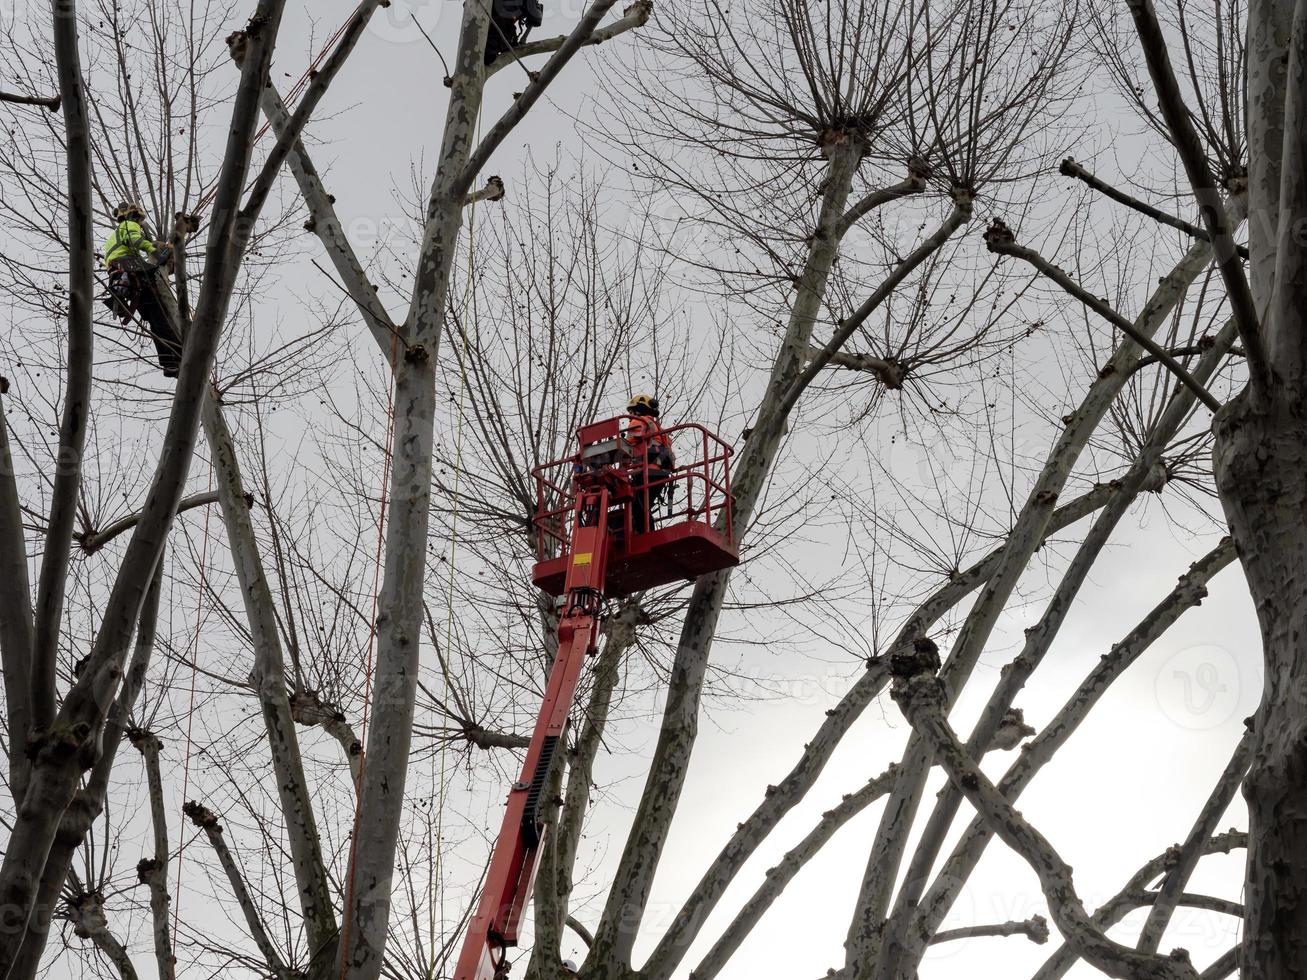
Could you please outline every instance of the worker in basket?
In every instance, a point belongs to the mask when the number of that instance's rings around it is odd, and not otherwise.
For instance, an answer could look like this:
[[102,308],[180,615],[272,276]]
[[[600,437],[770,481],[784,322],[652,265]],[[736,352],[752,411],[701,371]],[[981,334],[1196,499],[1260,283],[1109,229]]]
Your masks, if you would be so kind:
[[109,276],[109,293],[104,302],[126,326],[138,312],[155,344],[159,364],[166,377],[177,377],[180,364],[181,340],[159,297],[158,271],[171,259],[171,249],[156,245],[147,235],[143,227],[145,216],[143,208],[137,203],[122,203],[114,211],[115,230],[104,246],[105,263]]
[[657,398],[646,394],[639,394],[632,397],[627,407],[628,414],[634,417],[624,437],[632,451],[632,482],[637,488],[637,495],[633,510],[633,525],[635,533],[642,533],[653,528],[653,512],[656,505],[663,499],[670,501],[673,487],[668,481],[677,467],[671,439],[659,423],[660,407]]

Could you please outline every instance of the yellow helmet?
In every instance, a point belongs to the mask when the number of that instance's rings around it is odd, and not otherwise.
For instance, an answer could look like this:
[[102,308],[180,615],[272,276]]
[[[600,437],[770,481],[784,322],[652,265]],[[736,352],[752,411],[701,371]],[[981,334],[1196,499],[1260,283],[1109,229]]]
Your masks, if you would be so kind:
[[639,394],[632,396],[627,407],[628,412],[635,415],[648,414],[656,416],[660,414],[659,402],[656,397],[645,394]]
[[119,222],[132,220],[141,221],[145,218],[145,212],[143,208],[139,203],[133,202],[125,202],[118,205],[113,212],[114,219]]

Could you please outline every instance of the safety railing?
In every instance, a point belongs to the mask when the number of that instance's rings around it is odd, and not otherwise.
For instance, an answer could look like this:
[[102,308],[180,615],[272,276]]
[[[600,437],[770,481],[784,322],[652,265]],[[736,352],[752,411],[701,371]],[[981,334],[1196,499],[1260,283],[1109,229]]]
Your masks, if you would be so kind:
[[[587,449],[604,441],[581,442],[574,455],[539,466],[533,471],[537,492],[535,525],[539,561],[566,553],[570,540],[570,530],[581,484],[587,479],[608,483],[621,498],[620,508],[624,511],[623,528],[627,535],[640,532],[633,512],[636,507],[648,508],[652,519],[645,531],[697,520],[714,527],[730,543],[734,543],[730,460],[734,452],[730,445],[699,423],[685,423],[660,430],[670,439],[677,464],[669,471],[651,463],[646,450],[639,459],[623,456],[597,464],[584,462]],[[621,441],[628,447],[637,441],[644,422],[632,416],[616,416]],[[605,422],[583,428],[582,432],[608,429]],[[657,506],[649,508],[646,498],[654,498]]]

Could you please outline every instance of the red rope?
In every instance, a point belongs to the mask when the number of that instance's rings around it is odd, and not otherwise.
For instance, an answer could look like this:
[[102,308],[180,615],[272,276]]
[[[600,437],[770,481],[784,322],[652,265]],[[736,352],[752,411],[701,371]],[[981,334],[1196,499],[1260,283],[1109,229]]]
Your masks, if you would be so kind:
[[[182,798],[183,804],[187,802],[192,753],[192,734],[198,667],[198,652],[202,621],[203,603],[207,577],[207,557],[209,541],[211,508],[205,508],[205,516],[201,554],[199,588],[195,626],[191,648],[191,670],[187,716],[185,761]],[[173,906],[172,945],[172,956],[175,963],[183,878],[183,857],[186,844],[184,824],[179,830],[179,848],[177,858],[175,900]],[[210,464],[208,490],[212,492],[214,476],[212,460]]]
[[[355,863],[361,814],[362,791],[367,759],[366,744],[370,712],[370,700],[372,691],[374,656],[376,643],[385,524],[387,510],[395,425],[394,384],[393,379],[388,391],[387,414],[387,434],[385,443],[377,537],[374,565],[373,599],[365,664],[365,683],[360,740],[359,769],[355,786],[356,802],[351,836],[341,935],[340,968],[340,980],[344,980],[347,972],[353,895],[355,882]],[[391,379],[396,378],[397,336],[392,336]]]
[[[284,102],[288,105],[296,99],[305,88],[322,63],[331,52],[350,24],[350,19],[347,19],[330,38],[302,75],[287,93]],[[199,215],[211,203],[217,192],[216,183],[197,203],[193,213]],[[251,145],[257,145],[272,126],[269,120],[254,135]]]

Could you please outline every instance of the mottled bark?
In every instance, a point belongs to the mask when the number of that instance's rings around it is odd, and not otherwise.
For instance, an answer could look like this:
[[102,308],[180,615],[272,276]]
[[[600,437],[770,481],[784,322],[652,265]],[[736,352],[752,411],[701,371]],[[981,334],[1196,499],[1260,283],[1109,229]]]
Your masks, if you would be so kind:
[[1186,885],[1197,865],[1204,847],[1238,791],[1248,768],[1254,740],[1250,731],[1242,738],[1184,842],[1177,849],[1174,862],[1162,883],[1141,933],[1137,948],[1147,952],[1156,952],[1175,910],[1181,903]]
[[63,815],[73,801],[81,771],[95,760],[104,720],[121,679],[128,644],[182,494],[194,453],[201,404],[218,339],[250,229],[239,222],[237,205],[249,166],[259,90],[265,82],[285,0],[262,0],[249,29],[252,57],[247,59],[233,109],[233,120],[215,199],[206,258],[206,269],[193,328],[186,345],[160,459],[146,504],[104,606],[103,617],[83,670],[49,729],[31,744],[32,775],[17,814],[0,874],[0,906],[9,912],[8,928],[0,931],[0,977],[9,977],[26,925],[36,904],[40,880]]
[[1110,940],[1088,915],[1074,888],[1071,870],[1044,837],[1019,814],[981,772],[944,717],[945,698],[941,681],[931,672],[921,672],[919,663],[905,663],[903,671],[896,674],[893,696],[916,731],[930,744],[935,758],[983,818],[1008,845],[1028,863],[1037,876],[1057,928],[1078,953],[1104,974],[1124,980],[1198,980],[1196,972],[1181,950],[1167,957],[1144,953]]
[[[1120,490],[1099,513],[1057,585],[1038,623],[1026,630],[1021,652],[1006,666],[966,745],[977,760],[1001,729],[1019,693],[1051,647],[1098,558],[1138,495],[1147,489],[1161,490],[1158,480],[1164,454],[1193,409],[1197,394],[1192,386],[1179,386],[1148,436],[1137,457],[1120,482]],[[939,853],[961,802],[961,794],[951,785],[943,790],[923,831],[897,897],[876,973],[881,976],[913,977],[925,947],[925,937],[909,929]],[[1233,322],[1225,327],[1195,365],[1192,376],[1201,389],[1224,363],[1237,332]]]
[[[1169,868],[1173,860],[1173,849],[1151,859],[1133,875],[1120,892],[1095,912],[1093,922],[1099,929],[1107,930],[1122,920],[1129,912],[1149,904],[1155,894],[1147,891],[1146,886]],[[1060,980],[1079,958],[1079,954],[1068,945],[1058,949],[1031,980]],[[1201,851],[1204,856],[1217,853],[1225,854],[1235,849],[1246,847],[1247,835],[1241,832],[1230,831],[1206,841]]]
[[252,938],[263,957],[270,974],[277,980],[296,980],[300,974],[292,974],[269,936],[258,905],[250,894],[236,860],[227,846],[221,823],[217,815],[200,804],[192,801],[184,804],[184,812],[191,822],[205,834],[217,857]]
[[444,324],[450,272],[461,227],[465,194],[493,153],[591,35],[616,0],[594,0],[568,38],[478,144],[474,141],[485,81],[484,49],[489,25],[489,9],[476,4],[465,6],[440,158],[430,195],[408,316],[392,343],[394,425],[389,500],[385,531],[385,568],[378,604],[374,705],[361,767],[362,777],[349,870],[340,970],[341,980],[376,980],[381,973],[390,912],[392,877],[403,807],[418,676],[423,591],[425,580],[432,480],[435,410],[435,365]]
[[[942,675],[948,697],[953,699],[968,680],[1030,560],[1044,538],[1057,501],[1078,459],[1131,375],[1131,369],[1143,352],[1139,344],[1126,336],[1088,390],[1078,408],[1067,417],[1063,431],[1052,448],[1013,525],[996,570],[968,616],[955,641]],[[875,974],[892,893],[930,768],[930,751],[920,738],[910,737],[899,782],[883,813],[846,940],[846,965],[855,980],[864,980]],[[1150,337],[1158,331],[1188,288],[1211,262],[1213,252],[1208,242],[1195,243],[1161,282],[1134,320],[1135,331]]]
[[[660,735],[642,797],[596,935],[593,955],[606,964],[629,968],[632,948],[688,770],[690,756],[697,734],[700,693],[712,642],[729,581],[729,571],[699,578],[690,600],[671,673]],[[811,340],[840,243],[834,232],[844,212],[865,147],[851,138],[842,137],[825,148],[828,158],[822,201],[781,350],[777,354],[754,429],[733,471],[736,534],[743,536],[782,442],[785,417],[773,410],[783,393],[797,380],[807,362]]]
[[[1206,598],[1209,579],[1235,560],[1234,546],[1228,539],[1192,565],[1173,590],[1102,658],[1040,733],[1028,743],[997,785],[1008,801],[1015,801],[1037,774],[1068,741],[1110,687],[1136,660],[1186,612]],[[995,831],[986,821],[977,817],[962,836],[921,902],[908,934],[909,945],[915,944],[912,962],[943,921],[982,856]]]
[[1270,980],[1307,974],[1307,714],[1303,709],[1304,676],[1301,667],[1307,635],[1307,482],[1307,404],[1277,401],[1264,411],[1257,411],[1246,394],[1218,418],[1215,460],[1218,484],[1260,623],[1265,663],[1264,695],[1253,722],[1258,741],[1245,785],[1250,837],[1246,891],[1248,922],[1244,940],[1242,974],[1246,980]]
[[59,633],[81,482],[82,460],[90,410],[94,348],[92,323],[95,262],[90,123],[79,48],[78,16],[76,0],[55,0],[52,4],[55,59],[64,124],[63,138],[67,179],[67,245],[69,250],[68,347],[64,397],[49,514],[38,578],[30,666],[31,730],[13,734],[13,754],[23,755],[28,738],[51,727],[56,713],[56,676]]
[[138,880],[149,890],[153,946],[160,980],[172,980],[175,976],[175,960],[172,950],[170,919],[171,898],[168,889],[169,847],[167,816],[163,792],[160,764],[161,742],[153,733],[141,731],[130,734],[134,747],[141,753],[146,771],[154,854],[141,860],[137,866]]
[[232,435],[226,423],[216,391],[211,391],[203,409],[203,426],[209,444],[215,484],[252,639],[254,660],[249,681],[259,701],[283,819],[285,823],[300,907],[311,952],[310,961],[319,970],[333,961],[337,927],[332,897],[288,692],[276,609],[256,539],[251,514]]
[[[754,812],[740,826],[687,899],[642,972],[650,977],[673,970],[703,927],[709,913],[749,857],[816,782],[845,735],[888,684],[887,657],[912,646],[914,640],[989,579],[1001,561],[1005,544],[967,569],[954,573],[909,617],[885,655],[868,663],[868,668],[836,706],[826,711],[826,718],[786,777],[768,790]],[[1051,534],[1063,530],[1104,505],[1119,492],[1119,485],[1106,483],[1057,510],[1047,532]]]

